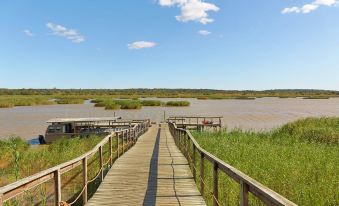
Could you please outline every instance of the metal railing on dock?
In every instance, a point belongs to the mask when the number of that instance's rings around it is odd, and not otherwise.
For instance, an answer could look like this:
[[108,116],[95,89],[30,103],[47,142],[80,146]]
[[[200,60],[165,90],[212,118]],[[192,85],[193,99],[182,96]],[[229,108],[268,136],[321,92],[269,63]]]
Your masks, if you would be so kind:
[[[82,197],[82,204],[86,204],[89,198],[88,195],[88,184],[100,177],[100,183],[104,178],[104,172],[105,168],[111,168],[114,162],[118,158],[133,146],[141,135],[147,131],[150,124],[149,120],[144,121],[139,121],[135,122],[133,127],[112,133],[108,135],[90,151],[74,159],[41,172],[0,188],[0,206],[5,205],[7,201],[9,201],[17,196],[50,180],[54,182],[54,189],[52,192],[52,196],[54,196],[54,201],[55,205],[59,205],[63,199],[62,196],[62,181],[61,175],[66,173],[79,166],[83,167],[82,168],[82,186],[80,191],[76,197],[71,198],[71,200],[63,200],[69,202],[66,204],[73,205]],[[100,168],[95,177],[88,181],[88,161],[94,154],[98,153],[99,165]],[[105,163],[103,157],[104,156],[103,147],[108,144],[108,151],[109,157]],[[116,140],[116,151],[113,153],[113,141]]]
[[[188,161],[193,174],[194,179],[200,187],[200,192],[205,198],[207,193],[212,195],[212,201],[214,206],[221,206],[219,195],[219,180],[220,172],[226,175],[238,183],[239,183],[240,187],[239,201],[241,206],[249,206],[249,193],[253,194],[257,198],[266,205],[281,206],[296,206],[296,204],[277,193],[228,164],[219,159],[200,147],[200,146],[192,135],[189,130],[178,128],[175,122],[170,121],[168,122],[170,131],[175,140],[175,142],[178,147],[186,157]],[[207,161],[212,164],[212,191],[206,191],[205,163]],[[201,168],[196,168],[198,163]],[[196,161],[199,157],[200,162]],[[200,175],[196,175],[198,171]]]

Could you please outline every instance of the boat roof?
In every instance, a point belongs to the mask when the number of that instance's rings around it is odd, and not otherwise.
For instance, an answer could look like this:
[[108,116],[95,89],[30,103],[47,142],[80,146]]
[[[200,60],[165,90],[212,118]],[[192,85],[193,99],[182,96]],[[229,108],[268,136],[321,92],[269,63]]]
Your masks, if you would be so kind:
[[78,118],[54,118],[47,121],[47,123],[57,123],[78,122],[91,122],[108,121],[115,121],[122,118],[119,116],[115,116],[117,117],[96,117]]

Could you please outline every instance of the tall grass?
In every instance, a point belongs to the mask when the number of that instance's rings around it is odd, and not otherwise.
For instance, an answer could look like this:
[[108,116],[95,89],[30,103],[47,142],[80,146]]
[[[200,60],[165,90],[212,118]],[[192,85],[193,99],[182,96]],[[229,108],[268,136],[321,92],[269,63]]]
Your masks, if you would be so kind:
[[144,100],[140,101],[142,106],[161,106],[163,103],[159,100]]
[[[0,187],[13,182],[21,178],[29,176],[46,169],[75,158],[83,154],[91,149],[101,141],[103,137],[97,136],[91,136],[87,138],[63,138],[56,141],[49,145],[44,145],[36,147],[29,147],[27,143],[18,137],[12,137],[8,139],[0,141]],[[50,181],[34,188],[30,189],[22,194],[6,202],[4,206],[31,205],[49,205],[54,203],[52,202],[54,188],[53,180]],[[62,175],[62,192],[63,200],[72,200],[78,194],[82,187],[82,166],[79,166]],[[99,162],[99,155],[97,153],[88,159],[88,180],[94,178],[100,169]],[[98,178],[95,181],[89,184],[89,196],[91,196],[98,186]],[[108,143],[103,148],[103,157],[104,163],[108,161],[109,157],[108,153],[109,149]],[[112,146],[114,153],[116,150],[116,140],[114,137]],[[81,200],[79,204],[75,205],[81,205]]]
[[120,105],[120,108],[123,109],[141,109],[142,105],[141,105],[140,101],[136,100],[115,100],[112,102],[118,105]]
[[82,104],[84,103],[84,99],[79,98],[75,97],[63,97],[58,99],[55,101],[59,104]]
[[[70,139],[62,138],[54,142],[50,145],[43,145],[35,147],[31,147],[23,140],[18,137],[13,137],[4,140],[0,140],[0,166],[1,170],[0,174],[1,178],[0,182],[0,186],[8,184],[16,180],[18,177],[23,178],[71,159],[81,155],[95,146],[102,138],[98,136],[92,136],[88,138],[74,138]],[[15,165],[19,165],[17,169]]]
[[50,100],[50,97],[46,96],[25,96],[19,95],[9,96],[5,95],[7,96],[0,96],[0,108],[10,108],[16,106],[28,106],[43,105],[47,105],[54,104],[54,102]]
[[[309,118],[291,123],[270,132],[258,132],[238,130],[229,131],[225,130],[218,132],[193,132],[193,135],[202,147],[227,163],[233,166],[299,205],[339,205],[338,181],[339,179],[339,146],[338,142],[339,128],[339,118]],[[224,175],[220,178],[221,201],[223,205],[234,205],[238,204],[239,198],[239,185]],[[212,175],[211,165],[207,163],[206,170],[206,181],[208,190],[212,188]],[[251,205],[261,205],[258,200],[250,196]],[[206,195],[210,206],[212,199],[210,195]]]
[[164,105],[171,107],[181,107],[190,106],[190,102],[188,101],[169,101]]

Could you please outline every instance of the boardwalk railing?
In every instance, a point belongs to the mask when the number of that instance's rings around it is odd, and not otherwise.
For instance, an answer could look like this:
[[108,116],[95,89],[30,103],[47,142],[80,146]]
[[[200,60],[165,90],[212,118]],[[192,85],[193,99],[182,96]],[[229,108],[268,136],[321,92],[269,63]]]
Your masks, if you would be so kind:
[[[213,206],[219,206],[221,205],[219,197],[219,171],[240,184],[240,206],[249,206],[249,193],[251,193],[255,196],[262,202],[267,205],[280,206],[286,205],[287,206],[296,206],[296,204],[263,185],[245,174],[214,156],[199,146],[197,142],[189,131],[184,129],[178,128],[174,122],[168,122],[170,131],[175,140],[175,142],[178,147],[187,158],[196,182],[200,182],[200,191],[202,196],[206,197],[205,188],[206,184],[205,171],[205,160],[211,163],[213,172],[212,177],[212,191],[209,191],[212,197]],[[199,156],[200,162],[196,162]],[[199,163],[200,169],[196,168]],[[197,176],[197,172],[199,172],[198,179]]]
[[[89,183],[93,182],[95,179],[100,178],[101,182],[104,178],[104,169],[112,166],[114,161],[133,146],[141,135],[147,131],[150,124],[149,120],[133,123],[133,127],[109,134],[90,151],[74,159],[64,163],[43,171],[36,174],[20,180],[16,182],[0,188],[0,206],[6,205],[6,202],[25,192],[50,180],[54,180],[54,189],[53,193],[55,201],[55,205],[59,206],[62,200],[62,188],[61,175],[64,174],[82,164],[82,189],[75,198],[72,198],[72,202],[67,204],[71,205],[75,204],[82,196],[82,204],[86,204],[88,200],[88,192],[87,188]],[[98,152],[99,154],[99,161],[100,169],[99,171],[92,180],[88,180],[88,160]],[[103,147],[108,144],[109,148],[108,150],[109,156],[107,162],[103,162]],[[116,147],[116,151],[113,152],[113,140],[117,141]],[[112,156],[115,152],[116,156]],[[21,205],[20,203],[15,205]]]
[[212,116],[208,117],[204,116],[196,116],[192,117],[186,116],[173,116],[166,119],[170,122],[175,123],[178,128],[195,128],[199,130],[203,130],[205,126],[206,127],[220,128],[222,124],[222,116]]

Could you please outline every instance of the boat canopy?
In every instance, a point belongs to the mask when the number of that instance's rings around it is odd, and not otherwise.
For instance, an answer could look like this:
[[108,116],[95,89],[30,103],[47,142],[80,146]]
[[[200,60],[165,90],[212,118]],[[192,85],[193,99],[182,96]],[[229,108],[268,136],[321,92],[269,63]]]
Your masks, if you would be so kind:
[[121,117],[117,116],[119,117],[97,117],[79,118],[54,118],[47,121],[47,123],[68,123],[85,122],[94,122],[111,121],[118,121],[116,120],[121,119]]

